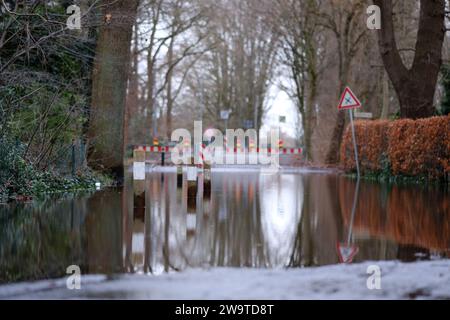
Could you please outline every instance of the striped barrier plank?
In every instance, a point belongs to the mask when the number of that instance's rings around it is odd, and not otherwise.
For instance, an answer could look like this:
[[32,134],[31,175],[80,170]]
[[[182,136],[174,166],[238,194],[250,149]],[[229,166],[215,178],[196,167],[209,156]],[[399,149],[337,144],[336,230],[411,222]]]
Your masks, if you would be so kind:
[[[255,148],[251,149],[237,148],[226,148],[226,153],[234,154],[243,153],[251,154],[252,153],[267,153],[271,154],[272,153],[277,154],[277,153],[285,155],[298,155],[302,154],[302,148],[282,148],[278,149],[268,148]],[[135,150],[143,151],[153,153],[167,153],[172,152],[175,148],[156,146],[136,146]],[[185,147],[180,149],[185,152],[191,152],[193,148]]]

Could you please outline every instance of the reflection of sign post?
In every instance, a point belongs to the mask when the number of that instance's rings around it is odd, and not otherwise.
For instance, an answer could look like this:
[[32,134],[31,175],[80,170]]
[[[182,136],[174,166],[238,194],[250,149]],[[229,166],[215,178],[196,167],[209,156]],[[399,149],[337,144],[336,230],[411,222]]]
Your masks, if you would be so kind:
[[355,109],[361,108],[361,104],[349,87],[346,87],[344,92],[341,98],[338,108],[340,110],[349,110],[350,119],[352,132],[353,143],[354,145],[355,159],[357,171],[358,178],[359,180],[360,174],[359,163],[357,147],[353,119],[353,114],[352,110]]
[[338,243],[337,246],[340,263],[352,263],[353,259],[359,250],[357,246],[351,244],[353,229],[354,220],[356,212],[356,208],[358,203],[359,193],[360,179],[358,176],[353,202],[352,212],[351,217],[347,240],[346,244]]
[[358,252],[359,251],[358,246],[339,243],[338,245],[338,249],[339,261],[342,263],[351,263]]

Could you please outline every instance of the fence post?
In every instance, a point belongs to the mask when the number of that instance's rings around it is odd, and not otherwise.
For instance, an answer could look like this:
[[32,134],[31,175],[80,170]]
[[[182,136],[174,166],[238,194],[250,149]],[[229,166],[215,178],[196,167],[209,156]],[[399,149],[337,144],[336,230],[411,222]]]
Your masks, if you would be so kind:
[[133,151],[133,199],[134,217],[143,220],[145,215],[145,209],[146,205],[145,192],[145,150],[138,149]]

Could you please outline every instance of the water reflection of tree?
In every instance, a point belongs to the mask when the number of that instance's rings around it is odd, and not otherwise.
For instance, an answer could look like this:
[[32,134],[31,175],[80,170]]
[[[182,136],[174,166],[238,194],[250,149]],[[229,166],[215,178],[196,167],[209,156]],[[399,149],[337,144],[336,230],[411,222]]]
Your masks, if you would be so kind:
[[307,266],[311,266],[313,261],[313,257],[312,255],[313,251],[310,230],[311,199],[310,194],[311,187],[310,186],[310,180],[307,176],[304,180],[304,197],[303,206],[301,210],[301,214],[297,229],[297,232],[291,256],[289,262],[288,266],[291,267]]
[[164,204],[164,243],[163,247],[164,267],[164,272],[169,272],[170,262],[170,247],[169,242],[170,220],[170,201],[168,191],[168,183],[164,181],[164,175],[162,175],[161,178],[162,183],[164,186],[164,192],[162,195],[162,199],[165,199]]
[[210,264],[214,266],[253,267],[267,267],[269,263],[267,257],[264,237],[262,229],[259,184],[257,175],[246,175],[235,178],[222,178],[223,188],[223,193],[222,198],[215,210],[213,230],[213,243],[211,249]]
[[97,192],[88,199],[87,206],[88,214],[86,220],[87,241],[85,247],[88,261],[87,265],[88,269],[84,272],[93,273],[104,273],[106,274],[123,272],[124,268],[122,252],[123,235],[122,234],[122,224],[123,220],[122,213],[122,197],[115,191]]
[[76,264],[80,266],[82,270],[86,270],[86,262],[83,247],[86,241],[86,233],[83,225],[85,217],[87,196],[67,196],[60,198],[56,201],[52,198],[42,200],[27,204],[13,204],[0,207],[0,283],[4,282],[21,281],[60,277],[65,275],[66,269],[69,265]]
[[[290,234],[293,230],[292,226],[286,235],[285,229],[276,229],[273,218],[282,223],[283,228],[292,224],[292,218],[297,223],[298,211],[293,203],[289,202],[289,214],[280,218],[271,206],[278,196],[278,201],[293,200],[300,204],[303,197],[302,180],[297,176],[288,178],[275,175],[260,180],[258,173],[234,175],[215,173],[213,181],[213,193],[210,200],[199,196],[197,203],[195,230],[186,231],[186,190],[177,192],[174,175],[166,174],[163,182],[160,174],[153,174],[149,177],[150,183],[149,193],[151,202],[148,206],[151,213],[150,219],[145,218],[146,230],[150,230],[146,223],[151,220],[151,233],[145,235],[145,252],[149,252],[149,248],[153,248],[151,256],[153,270],[165,271],[184,269],[185,267],[218,266],[247,267],[265,267],[287,263],[286,256],[279,251],[292,246]],[[324,260],[315,248],[320,245],[320,240],[308,241],[310,261]],[[304,234],[312,233],[316,230],[308,230],[305,226],[314,227],[314,212],[304,215],[310,222],[304,223]],[[321,192],[326,180],[316,184],[315,188]],[[329,217],[325,216],[319,219],[329,221]],[[325,213],[331,210],[322,208]],[[277,248],[271,248],[275,243]]]
[[290,267],[313,266],[338,263],[338,259],[336,251],[336,241],[342,237],[342,224],[340,214],[339,199],[337,195],[337,185],[335,176],[315,175],[310,174],[302,176],[304,188],[304,196],[303,205],[301,209],[301,216],[298,225],[294,244],[288,265]]

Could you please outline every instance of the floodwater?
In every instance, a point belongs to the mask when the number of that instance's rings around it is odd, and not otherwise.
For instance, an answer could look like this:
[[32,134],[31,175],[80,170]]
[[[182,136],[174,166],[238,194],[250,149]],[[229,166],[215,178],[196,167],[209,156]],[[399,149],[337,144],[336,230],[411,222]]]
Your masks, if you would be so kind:
[[66,268],[71,265],[79,265],[83,274],[142,273],[157,274],[198,267],[206,268],[219,266],[267,268],[274,267],[307,267],[339,263],[337,244],[348,242],[358,250],[353,262],[372,260],[395,260],[408,261],[448,258],[450,245],[450,193],[442,188],[430,187],[386,185],[362,181],[358,188],[358,197],[355,204],[356,182],[343,176],[326,173],[300,172],[265,174],[255,171],[224,171],[212,172],[212,189],[210,197],[203,194],[201,175],[197,197],[188,201],[186,180],[179,189],[175,172],[149,172],[145,181],[134,182],[128,176],[124,188],[103,190],[93,193],[50,198],[34,202],[0,205],[0,283],[61,277],[66,275]]

